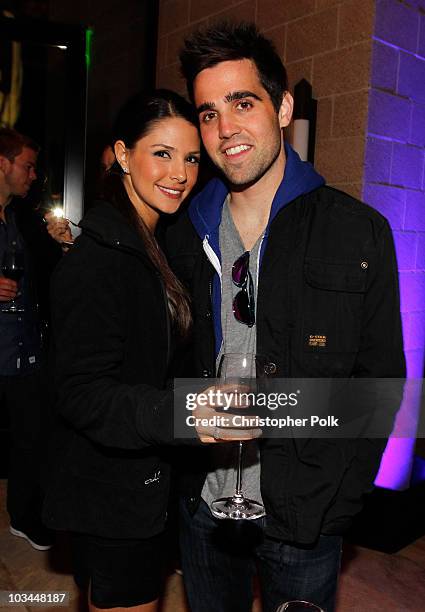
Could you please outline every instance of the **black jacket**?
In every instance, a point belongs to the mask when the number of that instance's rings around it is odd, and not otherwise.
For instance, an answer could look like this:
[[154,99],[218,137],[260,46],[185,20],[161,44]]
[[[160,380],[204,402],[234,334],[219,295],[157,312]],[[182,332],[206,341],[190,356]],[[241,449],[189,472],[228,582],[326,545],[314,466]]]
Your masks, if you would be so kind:
[[60,246],[48,235],[42,216],[35,211],[26,199],[14,198],[5,209],[6,223],[0,222],[0,262],[3,258],[4,251],[15,241],[19,250],[23,250],[25,258],[25,273],[19,284],[19,292],[16,303],[25,310],[18,316],[0,313],[0,332],[2,340],[0,346],[0,375],[11,375],[26,374],[39,369],[43,361],[44,349],[48,344],[47,337],[49,318],[48,304],[50,276],[61,255]]
[[164,528],[169,484],[169,470],[161,455],[160,444],[173,443],[173,394],[165,390],[168,363],[170,355],[170,327],[164,289],[159,275],[146,254],[142,240],[137,233],[109,203],[102,203],[90,210],[82,222],[83,233],[58,267],[53,278],[52,301],[53,348],[52,357],[56,395],[57,428],[53,440],[51,476],[44,509],[44,522],[52,528],[89,533],[107,537],[149,537]]
[[[388,223],[378,212],[347,195],[329,187],[320,187],[297,198],[281,209],[272,222],[261,266],[257,305],[257,352],[268,357],[277,366],[278,377],[403,377],[405,373],[400,316],[397,269],[391,232]],[[348,527],[351,518],[361,507],[363,494],[372,489],[386,440],[285,439],[261,441],[261,490],[266,509],[268,535],[284,540],[307,544],[315,541],[319,534],[340,534]],[[187,215],[168,234],[168,248],[173,268],[187,284],[192,294],[195,313],[194,352],[193,366],[199,376],[214,376],[216,350],[212,317],[211,290],[216,274]],[[206,473],[206,449],[199,449],[197,458],[191,451],[185,469],[183,488],[193,510],[197,507]],[[325,346],[311,341],[310,336],[326,337]],[[388,405],[389,422],[399,405]]]

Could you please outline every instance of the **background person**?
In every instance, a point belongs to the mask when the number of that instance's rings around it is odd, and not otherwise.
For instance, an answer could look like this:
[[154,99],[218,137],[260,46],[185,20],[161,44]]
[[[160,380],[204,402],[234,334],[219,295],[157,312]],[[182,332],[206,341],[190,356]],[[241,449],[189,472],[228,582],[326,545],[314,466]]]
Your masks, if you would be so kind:
[[[74,239],[70,225],[70,221],[64,217],[59,217],[54,214],[54,212],[47,212],[44,217],[47,224],[47,230],[51,237],[62,246],[63,251],[67,252],[71,243],[73,243]],[[116,161],[115,154],[110,144],[108,144],[103,148],[99,166],[99,176],[98,187],[99,197],[102,197],[102,192],[107,174],[111,169]]]
[[[39,147],[32,139],[8,128],[0,128],[0,264],[3,260],[6,250],[15,249],[24,255],[24,274],[19,282],[0,275],[0,410],[8,412],[10,439],[10,460],[7,496],[7,507],[10,517],[10,530],[12,534],[24,538],[36,549],[43,550],[50,548],[52,541],[51,533],[42,525],[40,517],[42,498],[40,486],[40,465],[47,407],[47,397],[43,366],[48,317],[48,286],[50,274],[60,254],[49,238],[39,216],[35,213],[26,197],[37,176],[36,169]],[[11,300],[17,305],[17,312],[1,312],[10,306]]]

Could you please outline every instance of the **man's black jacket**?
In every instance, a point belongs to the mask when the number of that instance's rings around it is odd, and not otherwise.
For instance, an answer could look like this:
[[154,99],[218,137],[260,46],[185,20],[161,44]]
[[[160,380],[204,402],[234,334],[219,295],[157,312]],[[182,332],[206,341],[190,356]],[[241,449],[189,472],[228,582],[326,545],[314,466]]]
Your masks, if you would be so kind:
[[[342,377],[403,378],[405,370],[399,304],[397,268],[391,232],[387,221],[377,211],[347,195],[329,187],[321,187],[296,199],[283,208],[272,222],[259,278],[257,309],[257,353],[267,356],[277,367],[277,376],[297,378],[323,377]],[[265,440],[261,442],[261,489],[267,515],[266,531],[269,536],[302,544],[314,543],[319,534],[340,534],[347,528],[351,518],[361,507],[363,494],[372,488],[386,441],[382,439],[337,440],[315,439]],[[215,353],[210,294],[214,270],[188,217],[184,215],[168,233],[167,246],[172,267],[189,288],[192,296],[194,312],[193,367],[185,370],[184,375],[215,376]],[[206,474],[207,450],[190,450],[184,468],[183,489],[194,511],[197,506]],[[388,405],[390,421],[399,405]],[[315,336],[325,337],[324,342],[316,343],[310,339]]]

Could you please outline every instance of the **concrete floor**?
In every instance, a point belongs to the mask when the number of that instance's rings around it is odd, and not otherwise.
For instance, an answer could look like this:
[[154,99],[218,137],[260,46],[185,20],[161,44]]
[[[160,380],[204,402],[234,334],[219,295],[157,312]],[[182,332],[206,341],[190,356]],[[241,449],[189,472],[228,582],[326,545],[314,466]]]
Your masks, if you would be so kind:
[[[393,556],[362,548],[346,545],[338,598],[338,612],[425,612],[425,536]],[[36,552],[23,540],[10,535],[7,514],[5,510],[5,481],[0,481],[0,590],[31,591],[70,591],[70,602],[67,607],[47,606],[28,607],[21,605],[13,607],[0,607],[4,611],[16,611],[39,612],[45,610],[49,612],[86,612],[85,602],[81,600],[72,579],[66,537],[61,537],[55,547],[49,552]],[[161,612],[190,612],[185,599],[182,577],[173,573],[167,578]],[[261,605],[258,599],[254,603],[253,612],[261,612]]]

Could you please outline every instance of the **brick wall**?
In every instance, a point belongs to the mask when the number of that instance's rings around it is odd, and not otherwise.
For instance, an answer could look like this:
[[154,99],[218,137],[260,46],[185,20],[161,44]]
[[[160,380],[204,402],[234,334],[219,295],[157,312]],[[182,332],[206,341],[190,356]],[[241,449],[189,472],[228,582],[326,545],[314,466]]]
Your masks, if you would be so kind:
[[157,84],[185,93],[185,86],[179,75],[178,52],[184,38],[194,29],[218,19],[254,20],[261,30],[273,40],[287,68],[291,90],[301,78],[305,78],[313,84],[313,94],[318,100],[318,118],[316,148],[316,167],[327,179],[329,183],[355,195],[360,196],[362,189],[365,141],[364,136],[367,124],[368,93],[374,16],[374,0],[248,0],[242,1],[224,0],[159,0],[160,9],[157,73]]
[[[398,260],[404,342],[409,377],[422,377],[424,370],[425,322],[425,203],[424,168],[425,144],[425,0],[377,0],[373,45],[364,176],[364,199],[384,214],[390,221],[393,231]],[[390,438],[376,482],[379,486],[402,489],[409,485],[415,444],[415,426],[419,413],[419,396],[408,394],[397,417],[395,432],[399,424],[411,433],[411,438]]]
[[424,178],[425,130],[425,1],[376,0],[376,20],[373,41],[373,54],[364,176],[364,199],[383,213],[389,220],[393,229],[399,266],[405,349],[410,376],[422,376],[425,339],[425,191]]

